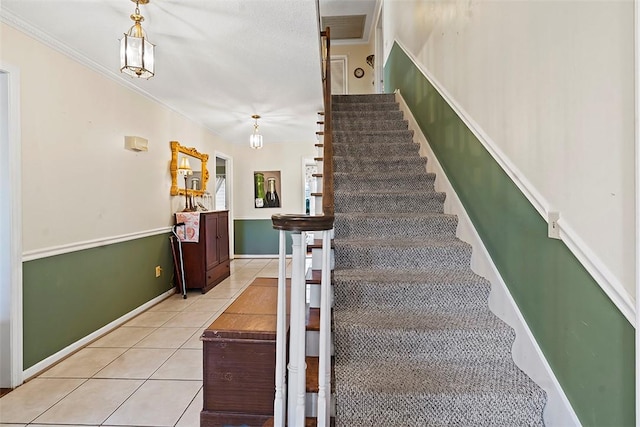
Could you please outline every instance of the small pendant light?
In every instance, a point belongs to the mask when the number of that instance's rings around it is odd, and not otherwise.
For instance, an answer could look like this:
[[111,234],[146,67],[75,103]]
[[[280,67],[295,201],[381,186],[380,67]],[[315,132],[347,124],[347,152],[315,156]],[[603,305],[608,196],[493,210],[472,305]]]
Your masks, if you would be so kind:
[[255,121],[254,127],[254,131],[253,133],[250,137],[250,147],[253,149],[261,149],[263,146],[263,137],[258,132],[258,120],[260,117],[260,115],[253,115],[251,116]]

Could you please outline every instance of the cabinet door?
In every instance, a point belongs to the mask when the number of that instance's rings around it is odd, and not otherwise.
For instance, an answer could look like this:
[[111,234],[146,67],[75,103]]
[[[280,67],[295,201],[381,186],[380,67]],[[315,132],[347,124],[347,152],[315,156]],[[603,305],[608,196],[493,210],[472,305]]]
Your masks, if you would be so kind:
[[229,259],[229,233],[228,212],[220,212],[218,219],[218,247],[219,261],[221,262]]
[[206,213],[205,218],[206,239],[205,241],[206,249],[205,247],[206,256],[205,261],[206,271],[219,264],[220,260],[218,249],[218,231],[219,225],[217,213]]

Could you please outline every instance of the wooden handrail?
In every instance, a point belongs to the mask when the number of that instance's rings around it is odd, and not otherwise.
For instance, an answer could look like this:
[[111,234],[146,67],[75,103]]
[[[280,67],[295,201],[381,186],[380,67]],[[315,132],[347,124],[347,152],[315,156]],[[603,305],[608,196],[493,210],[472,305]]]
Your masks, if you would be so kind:
[[322,199],[323,215],[334,216],[334,195],[333,172],[333,157],[332,134],[332,118],[331,95],[330,38],[330,29],[328,26],[321,34],[324,41],[324,51],[323,55],[324,63],[323,85],[324,97],[324,121],[323,182],[323,195]]

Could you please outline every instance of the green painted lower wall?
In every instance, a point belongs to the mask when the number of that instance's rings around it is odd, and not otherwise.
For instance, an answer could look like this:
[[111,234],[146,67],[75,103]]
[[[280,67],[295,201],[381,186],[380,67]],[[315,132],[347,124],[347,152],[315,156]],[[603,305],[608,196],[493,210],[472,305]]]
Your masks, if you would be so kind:
[[385,86],[388,91],[400,90],[464,206],[581,422],[584,426],[635,426],[634,359],[634,329],[579,262],[561,241],[547,238],[547,225],[531,204],[400,47],[395,43],[385,66]]
[[[173,265],[168,235],[162,234],[124,242],[30,261],[23,263],[24,369],[28,368],[90,334],[172,288]],[[161,278],[155,278],[155,268],[158,264],[163,270]]]
[[[234,251],[236,255],[270,255],[277,256],[279,251],[279,236],[278,231],[273,228],[271,219],[253,219],[251,220],[234,220]],[[287,236],[286,248],[287,254],[291,254],[291,237],[288,231]]]

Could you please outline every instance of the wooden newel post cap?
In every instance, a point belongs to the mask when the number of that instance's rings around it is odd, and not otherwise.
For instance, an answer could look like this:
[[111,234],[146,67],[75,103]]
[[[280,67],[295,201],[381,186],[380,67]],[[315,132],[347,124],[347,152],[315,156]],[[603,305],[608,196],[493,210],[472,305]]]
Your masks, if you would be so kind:
[[297,232],[310,231],[318,231],[329,230],[333,229],[334,215],[329,215],[314,216],[297,214],[277,214],[271,216],[274,229]]

